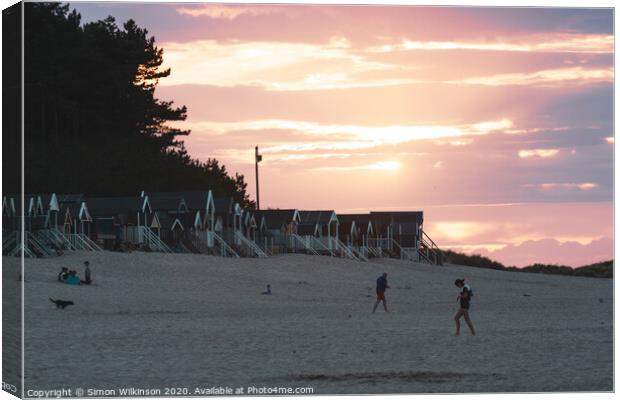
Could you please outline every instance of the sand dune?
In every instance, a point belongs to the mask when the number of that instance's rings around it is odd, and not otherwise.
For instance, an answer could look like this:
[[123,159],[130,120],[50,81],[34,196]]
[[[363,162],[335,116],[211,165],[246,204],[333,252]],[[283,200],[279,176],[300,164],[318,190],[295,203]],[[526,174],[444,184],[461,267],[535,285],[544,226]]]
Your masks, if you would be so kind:
[[[194,394],[195,389],[216,386],[261,386],[312,387],[316,394],[545,391],[611,391],[613,382],[613,280],[504,272],[451,265],[439,267],[386,259],[365,263],[319,256],[289,255],[260,259],[227,259],[201,255],[99,252],[70,254],[59,258],[26,260],[26,366],[26,389],[45,390],[72,387],[107,389],[181,387]],[[479,335],[472,337],[466,328],[455,338],[453,316],[457,308],[454,278],[464,277],[476,292],[470,313]],[[56,274],[63,265],[81,271],[83,261],[89,259],[96,285],[75,287],[56,282]],[[391,289],[386,293],[391,313],[370,314],[374,301],[374,287],[377,276],[386,271]],[[18,259],[3,257],[5,290],[18,291]],[[48,297],[75,301],[75,306],[58,311]],[[259,295],[268,283],[272,286],[273,296]]]

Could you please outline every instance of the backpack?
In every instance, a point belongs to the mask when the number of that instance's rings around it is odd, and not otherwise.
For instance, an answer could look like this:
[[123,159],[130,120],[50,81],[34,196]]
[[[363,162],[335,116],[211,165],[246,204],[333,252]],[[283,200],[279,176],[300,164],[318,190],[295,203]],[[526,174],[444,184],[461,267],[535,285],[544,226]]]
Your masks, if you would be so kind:
[[473,291],[470,285],[466,284],[465,283],[464,287],[467,288],[469,296],[470,301],[473,297]]

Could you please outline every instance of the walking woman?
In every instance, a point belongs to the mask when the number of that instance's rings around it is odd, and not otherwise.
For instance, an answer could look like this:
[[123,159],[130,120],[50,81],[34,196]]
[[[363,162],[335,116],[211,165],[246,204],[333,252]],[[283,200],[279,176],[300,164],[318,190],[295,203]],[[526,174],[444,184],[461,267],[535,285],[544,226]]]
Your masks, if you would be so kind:
[[472,335],[475,335],[475,331],[472,323],[469,317],[470,302],[472,295],[471,287],[465,283],[465,279],[456,279],[455,284],[460,290],[457,300],[460,304],[460,307],[454,317],[456,324],[456,335],[458,336],[460,333],[460,318],[464,317],[466,323],[470,329]]

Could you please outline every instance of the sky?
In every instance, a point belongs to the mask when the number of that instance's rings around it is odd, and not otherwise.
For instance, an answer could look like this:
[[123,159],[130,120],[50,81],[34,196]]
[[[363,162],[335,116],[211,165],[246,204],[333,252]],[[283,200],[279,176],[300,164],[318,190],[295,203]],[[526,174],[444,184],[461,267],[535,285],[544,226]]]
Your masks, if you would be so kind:
[[230,171],[245,175],[251,197],[255,199],[254,146],[260,147],[260,208],[334,209],[341,213],[393,210],[424,210],[424,230],[440,247],[488,256],[507,265],[523,266],[537,262],[577,266],[613,258],[613,50],[613,14],[612,9],[290,5],[72,3],[86,22],[113,15],[120,24],[131,18],[150,32],[164,51],[164,67],[171,68],[171,76],[160,81],[155,96],[188,107],[188,119],[177,126],[193,131],[184,142],[190,154],[197,159],[218,158]]

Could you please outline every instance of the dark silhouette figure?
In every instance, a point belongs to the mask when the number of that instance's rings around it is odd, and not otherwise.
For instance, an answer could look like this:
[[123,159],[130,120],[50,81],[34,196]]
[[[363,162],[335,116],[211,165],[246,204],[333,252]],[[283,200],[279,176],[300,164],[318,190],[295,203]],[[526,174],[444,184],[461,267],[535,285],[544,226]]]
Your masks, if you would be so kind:
[[460,333],[460,318],[463,316],[470,330],[472,335],[475,335],[475,331],[472,323],[469,316],[470,301],[472,296],[472,291],[470,286],[466,284],[464,279],[455,279],[455,285],[461,290],[457,298],[460,305],[459,309],[454,317],[456,324],[456,335],[458,336]]
[[385,296],[385,291],[389,287],[387,283],[387,273],[384,272],[377,280],[377,285],[376,289],[377,299],[375,304],[373,308],[373,314],[376,310],[376,309],[380,302],[382,301],[385,312],[389,312],[387,308]]
[[89,285],[92,283],[91,276],[91,271],[89,267],[89,261],[85,261],[84,264],[85,268],[84,275],[85,279],[80,281],[82,282],[80,283]]
[[263,295],[270,295],[272,294],[271,290],[271,286],[268,284],[267,283],[266,290],[267,291],[260,293]]

